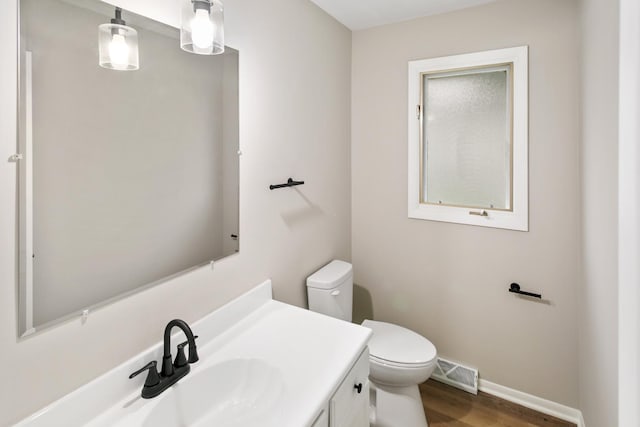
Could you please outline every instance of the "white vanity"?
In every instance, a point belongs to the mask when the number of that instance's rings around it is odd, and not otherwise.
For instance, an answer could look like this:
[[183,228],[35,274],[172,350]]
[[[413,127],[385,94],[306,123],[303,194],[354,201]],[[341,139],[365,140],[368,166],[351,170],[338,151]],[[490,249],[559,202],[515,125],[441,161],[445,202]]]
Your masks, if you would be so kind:
[[[24,420],[17,426],[34,427],[57,425],[74,426],[138,426],[171,427],[175,426],[258,427],[363,427],[369,425],[368,341],[372,333],[369,329],[272,300],[271,281],[265,282],[190,326],[198,337],[199,362],[191,365],[191,372],[168,390],[153,399],[141,399],[140,394],[145,376],[129,380],[128,375],[152,360],[161,360],[162,350],[160,343]],[[181,333],[172,337],[172,351],[175,356],[175,346],[185,338]],[[164,325],[158,325],[159,340]]]

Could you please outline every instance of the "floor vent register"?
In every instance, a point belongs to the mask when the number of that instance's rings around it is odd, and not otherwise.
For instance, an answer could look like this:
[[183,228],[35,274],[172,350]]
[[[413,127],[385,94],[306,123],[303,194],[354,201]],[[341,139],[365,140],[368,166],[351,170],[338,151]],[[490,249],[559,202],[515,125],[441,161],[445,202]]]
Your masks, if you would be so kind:
[[438,358],[436,367],[431,377],[433,379],[476,395],[478,391],[478,371],[475,369],[461,365],[457,363],[440,358]]

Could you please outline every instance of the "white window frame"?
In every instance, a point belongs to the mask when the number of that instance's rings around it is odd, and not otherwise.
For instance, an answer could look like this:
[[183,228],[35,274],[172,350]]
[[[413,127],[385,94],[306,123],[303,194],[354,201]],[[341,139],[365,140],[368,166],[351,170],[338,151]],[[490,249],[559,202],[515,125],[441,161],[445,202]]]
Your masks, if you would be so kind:
[[[408,218],[431,220],[523,231],[528,231],[528,46],[509,48],[421,60],[409,61],[408,72]],[[421,81],[425,73],[437,73],[470,68],[494,66],[512,64],[512,109],[512,180],[511,184],[512,198],[511,209],[507,210],[429,204],[421,202],[421,184],[423,170],[421,164],[421,129],[425,113],[421,107]]]

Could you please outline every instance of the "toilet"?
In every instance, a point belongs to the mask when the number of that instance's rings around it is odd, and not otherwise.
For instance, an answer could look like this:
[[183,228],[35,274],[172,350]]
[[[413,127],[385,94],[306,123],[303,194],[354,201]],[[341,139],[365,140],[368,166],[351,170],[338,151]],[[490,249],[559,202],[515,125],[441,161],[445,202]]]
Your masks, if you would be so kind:
[[[389,323],[365,319],[361,326],[370,328],[373,332],[369,345],[371,405],[370,420],[372,427],[426,427],[427,423],[418,386],[430,377],[436,366],[437,352],[435,347],[429,340],[406,328]],[[343,261],[334,260],[307,278],[308,301],[310,310],[351,322],[352,318],[353,284],[352,264]]]

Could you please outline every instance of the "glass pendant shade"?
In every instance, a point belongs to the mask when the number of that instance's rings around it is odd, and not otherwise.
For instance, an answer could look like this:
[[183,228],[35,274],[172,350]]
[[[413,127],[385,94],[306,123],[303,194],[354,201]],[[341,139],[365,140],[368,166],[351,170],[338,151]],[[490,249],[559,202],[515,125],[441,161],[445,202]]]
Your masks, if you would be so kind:
[[138,36],[136,30],[126,25],[124,21],[120,18],[120,10],[116,8],[116,18],[111,20],[111,23],[99,25],[99,65],[104,68],[115,70],[122,70],[127,71],[139,69],[138,45]]
[[183,4],[181,20],[181,48],[188,52],[205,55],[212,55],[224,53],[224,27],[223,6],[221,2],[217,0],[183,0]]

